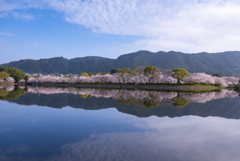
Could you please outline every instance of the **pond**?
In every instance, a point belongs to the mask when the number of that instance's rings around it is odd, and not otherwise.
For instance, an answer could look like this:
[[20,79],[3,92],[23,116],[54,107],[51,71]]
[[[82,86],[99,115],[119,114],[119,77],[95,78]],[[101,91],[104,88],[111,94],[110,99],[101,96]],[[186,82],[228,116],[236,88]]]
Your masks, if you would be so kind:
[[239,160],[240,156],[239,150],[240,146],[240,100],[239,93],[232,90],[226,90],[202,93],[133,90],[111,89],[56,88],[34,87],[11,87],[5,88],[1,87],[0,93],[0,160],[7,161],[56,161],[73,161],[77,160],[92,161],[123,161],[134,160],[143,161],[150,160],[181,161],[230,160],[232,161]]

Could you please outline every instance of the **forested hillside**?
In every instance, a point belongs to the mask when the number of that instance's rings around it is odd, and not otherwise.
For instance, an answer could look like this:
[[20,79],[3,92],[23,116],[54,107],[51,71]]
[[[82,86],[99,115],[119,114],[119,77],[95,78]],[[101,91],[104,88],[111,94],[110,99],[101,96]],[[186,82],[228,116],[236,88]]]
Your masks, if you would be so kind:
[[214,53],[208,54],[210,53],[187,54],[179,52],[169,51],[171,52],[162,52],[162,51],[155,53],[147,51],[138,51],[138,52],[122,55],[116,59],[112,59],[100,57],[90,57],[76,58],[68,60],[68,59],[61,57],[46,59],[35,60],[29,59],[12,62],[5,64],[0,65],[0,66],[5,66],[18,68],[23,71],[29,73],[60,73],[64,74],[71,73],[76,74],[84,72],[90,72],[94,73],[103,72],[108,72],[114,68],[131,68],[133,69],[139,66],[146,66],[151,65],[156,66],[160,68],[173,69],[178,68],[182,68],[186,69],[191,72],[203,72],[209,74],[218,73],[224,75],[232,75],[234,74],[239,75],[240,71],[240,52],[236,51],[232,52]]

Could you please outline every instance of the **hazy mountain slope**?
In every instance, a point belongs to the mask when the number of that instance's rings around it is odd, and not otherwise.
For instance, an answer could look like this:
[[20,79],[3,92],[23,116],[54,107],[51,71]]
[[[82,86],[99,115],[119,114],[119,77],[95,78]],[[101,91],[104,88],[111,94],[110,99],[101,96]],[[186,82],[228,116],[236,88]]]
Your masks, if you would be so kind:
[[101,72],[108,72],[114,68],[134,68],[138,66],[146,66],[151,65],[156,66],[162,68],[168,68],[172,69],[179,68],[184,68],[192,72],[204,72],[209,74],[218,73],[225,75],[240,74],[240,52],[236,51],[232,52],[215,53],[211,54],[207,53],[190,54],[186,54],[179,52],[169,51],[171,52],[159,52],[155,53],[147,51],[138,51],[138,52],[122,55],[116,59],[112,59],[100,57],[87,57],[70,59],[70,60],[60,57],[45,59],[35,60],[29,59],[12,62],[5,64],[0,65],[1,66],[15,67],[25,72],[30,73],[64,73],[62,74],[71,73],[75,73],[90,72],[94,73]]
[[[133,68],[140,65],[145,65],[143,66],[152,65],[157,66],[163,68],[172,68],[170,69],[179,68],[184,68],[190,71],[191,72],[197,72],[214,73],[231,74],[235,74],[240,73],[240,52],[228,52],[212,54],[205,53],[193,54],[186,54],[178,52],[175,52],[171,51],[167,53],[165,52],[161,52],[153,53],[145,51],[139,51],[139,52],[123,55],[118,58],[115,65],[119,68],[128,67]],[[129,62],[125,64],[121,62]]]
[[105,72],[109,72],[111,67],[106,69],[104,68],[107,66],[111,66],[110,64],[115,60],[106,58],[98,57],[85,57],[83,58],[76,58],[69,60],[69,72],[72,73],[93,72],[91,73]]

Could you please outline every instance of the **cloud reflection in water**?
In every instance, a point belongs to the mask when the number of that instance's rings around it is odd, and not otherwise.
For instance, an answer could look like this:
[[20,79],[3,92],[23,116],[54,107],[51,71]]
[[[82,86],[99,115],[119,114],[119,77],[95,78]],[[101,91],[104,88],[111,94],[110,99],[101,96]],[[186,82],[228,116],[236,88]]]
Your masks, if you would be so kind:
[[193,160],[197,161],[208,160],[215,160],[222,161],[229,160],[234,161],[239,159],[240,155],[238,151],[240,144],[239,138],[240,134],[239,122],[235,120],[229,120],[213,117],[209,117],[205,119],[198,117],[189,116],[189,117],[171,119],[166,117],[162,118],[152,117],[140,121],[136,119],[134,125],[147,131],[144,132],[131,132],[127,133],[123,132],[117,133],[95,134],[91,135],[88,139],[78,142],[67,144],[62,147],[62,152],[60,155],[50,159],[51,160],[83,160],[87,161],[94,160],[98,161],[127,160],[156,160],[156,158],[168,161],[177,160],[184,161]]

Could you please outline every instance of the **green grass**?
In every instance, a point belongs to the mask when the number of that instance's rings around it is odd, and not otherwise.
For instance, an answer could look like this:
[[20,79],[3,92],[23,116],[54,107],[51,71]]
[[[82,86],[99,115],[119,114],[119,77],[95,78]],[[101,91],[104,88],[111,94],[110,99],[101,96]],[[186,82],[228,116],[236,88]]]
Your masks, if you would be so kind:
[[[223,87],[222,85],[214,84],[179,84],[163,83],[141,83],[136,85],[161,85],[176,86],[198,86],[217,87]],[[109,84],[110,85],[135,85],[135,83],[128,83],[124,84],[120,83],[73,83],[75,84],[97,84],[102,85],[100,84],[107,85]],[[33,85],[36,84],[47,84],[45,83],[50,84],[72,84],[72,83],[68,83],[64,82],[60,83],[60,82],[58,83],[47,82],[43,83],[32,83]],[[234,85],[231,86],[234,87]]]
[[218,91],[222,91],[219,89],[215,90],[217,89],[205,89],[203,90],[174,90],[174,92],[185,92],[198,93],[212,92]]

